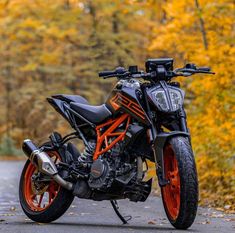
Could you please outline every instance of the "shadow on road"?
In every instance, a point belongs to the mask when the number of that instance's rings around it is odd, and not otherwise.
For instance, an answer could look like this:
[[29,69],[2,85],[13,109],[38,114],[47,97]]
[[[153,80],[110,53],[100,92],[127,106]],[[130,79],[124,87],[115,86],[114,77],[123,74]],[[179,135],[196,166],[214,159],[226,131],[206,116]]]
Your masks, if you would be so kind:
[[[53,222],[55,223],[45,224],[41,224],[44,225],[58,226],[69,227],[86,227],[95,228],[93,227],[102,228],[111,228],[115,229],[117,228],[122,229],[126,229],[141,230],[145,232],[155,230],[162,231],[167,232],[165,231],[173,232],[171,231],[178,232],[182,232],[182,230],[178,230],[173,228],[161,226],[154,225],[156,226],[144,225],[133,225],[129,224],[123,225],[116,224],[96,223],[75,222]],[[29,222],[15,222],[12,224],[23,225],[34,225],[39,223]],[[184,231],[187,232],[199,232],[196,230],[191,229],[188,231]]]

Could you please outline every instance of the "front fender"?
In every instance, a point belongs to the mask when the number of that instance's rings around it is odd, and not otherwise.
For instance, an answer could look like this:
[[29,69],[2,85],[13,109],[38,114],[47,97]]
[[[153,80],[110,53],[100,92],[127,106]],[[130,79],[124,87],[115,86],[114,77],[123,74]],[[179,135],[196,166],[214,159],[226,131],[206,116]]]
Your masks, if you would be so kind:
[[158,179],[159,185],[160,187],[165,186],[168,182],[165,178],[164,165],[164,161],[163,150],[165,145],[167,141],[168,140],[173,137],[180,136],[189,137],[190,140],[190,134],[186,132],[180,131],[173,131],[171,132],[165,132],[159,133],[156,137],[154,141],[154,155],[156,166]]

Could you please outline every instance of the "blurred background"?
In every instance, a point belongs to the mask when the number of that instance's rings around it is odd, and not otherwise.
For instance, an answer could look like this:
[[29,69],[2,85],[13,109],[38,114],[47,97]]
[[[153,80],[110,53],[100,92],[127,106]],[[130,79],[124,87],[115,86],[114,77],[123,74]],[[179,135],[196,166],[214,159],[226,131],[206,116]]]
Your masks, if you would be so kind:
[[193,146],[197,162],[200,184],[200,202],[230,212],[235,210],[235,78],[234,74],[235,54],[235,0],[151,0],[147,1],[135,0],[83,0],[0,0],[0,159],[18,159],[22,154],[20,148],[22,140],[29,137],[38,142],[45,141],[51,132],[58,131],[63,134],[72,131],[64,119],[47,104],[45,98],[53,94],[61,93],[82,95],[88,99],[91,104],[99,104],[105,101],[107,95],[116,80],[102,80],[98,78],[97,72],[106,69],[112,69],[117,66],[137,65],[143,70],[146,58],[174,57],[175,61],[175,67],[180,67],[188,62],[192,62],[200,66],[210,66],[217,74],[213,76],[199,75],[187,78],[178,79],[186,93],[185,107],[188,115],[188,123],[191,131]]

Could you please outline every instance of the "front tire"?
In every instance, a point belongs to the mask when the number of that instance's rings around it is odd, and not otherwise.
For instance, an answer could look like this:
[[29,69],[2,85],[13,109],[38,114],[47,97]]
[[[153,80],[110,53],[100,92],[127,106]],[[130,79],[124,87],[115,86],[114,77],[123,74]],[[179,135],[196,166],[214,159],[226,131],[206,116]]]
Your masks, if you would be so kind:
[[[50,181],[45,183],[41,182],[36,187],[32,180],[33,176],[37,175],[37,170],[35,166],[28,160],[27,161],[21,175],[19,189],[19,198],[21,206],[25,214],[32,220],[36,222],[44,223],[48,223],[54,221],[64,214],[71,204],[74,198],[73,194],[69,191],[61,187],[54,181]],[[47,153],[54,161],[56,163],[59,161],[65,162],[65,156],[62,152],[56,151],[47,151]],[[38,186],[40,187],[38,191]]]
[[164,167],[167,181],[168,179],[170,183],[161,188],[162,198],[166,214],[171,224],[177,229],[186,229],[190,227],[193,223],[195,219],[198,205],[198,184],[196,167],[194,157],[191,146],[189,142],[188,138],[178,136],[170,139],[167,143],[164,148]]

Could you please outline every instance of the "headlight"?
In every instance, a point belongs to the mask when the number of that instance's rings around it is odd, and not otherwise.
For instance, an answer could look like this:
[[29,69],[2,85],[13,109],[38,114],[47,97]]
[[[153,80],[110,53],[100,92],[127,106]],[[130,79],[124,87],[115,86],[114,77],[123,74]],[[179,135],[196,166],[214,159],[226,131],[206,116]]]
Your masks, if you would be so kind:
[[171,89],[169,90],[172,107],[172,110],[175,111],[179,109],[180,109],[183,104],[183,99],[181,95],[181,92],[177,90]]
[[162,111],[166,111],[166,113],[169,109],[169,105],[167,99],[167,98],[164,91],[156,91],[155,94],[155,98],[158,104],[158,105]]
[[164,89],[161,87],[154,88],[150,95],[151,99],[158,109],[159,111],[166,112],[174,112],[178,110],[182,107],[183,103],[184,96],[184,92],[178,88],[171,87],[167,86],[169,87],[166,89]]

